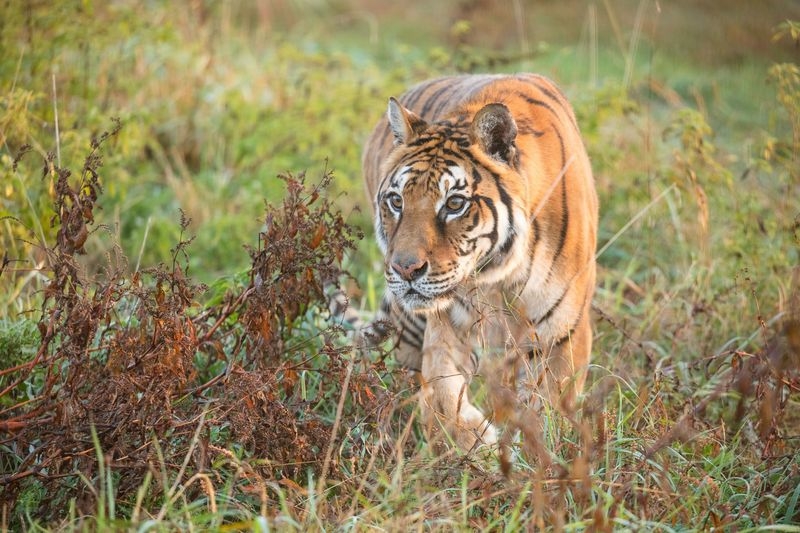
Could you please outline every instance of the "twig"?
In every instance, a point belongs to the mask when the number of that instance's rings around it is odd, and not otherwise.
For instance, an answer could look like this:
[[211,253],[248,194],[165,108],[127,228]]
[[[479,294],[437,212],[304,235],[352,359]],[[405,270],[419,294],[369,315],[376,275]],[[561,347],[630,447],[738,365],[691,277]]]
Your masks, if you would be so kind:
[[55,130],[56,146],[57,162],[59,167],[61,167],[60,140],[60,135],[58,114],[56,81],[55,70],[52,74],[53,108],[54,106],[54,120]]
[[201,479],[204,475],[206,478],[205,482],[207,487],[211,487],[209,497],[211,506],[215,508],[217,504],[211,498],[213,491],[210,481],[205,474],[198,473],[193,476],[176,492],[194,450],[199,440],[201,431],[203,427],[206,415],[208,411],[208,406],[206,406],[200,416],[200,420],[184,457],[184,460],[177,474],[174,482],[167,494],[167,500],[159,512],[156,521],[159,522],[164,518],[168,509],[195,479]]
[[644,207],[619,230],[609,240],[595,255],[595,259],[599,258],[623,233],[627,231],[628,228],[636,222],[651,208],[676,187],[674,183],[665,189],[655,198]]
[[331,430],[331,434],[329,443],[324,460],[320,478],[318,484],[317,494],[324,490],[329,467],[335,445],[336,437],[340,426],[344,406],[354,365],[354,359],[351,358],[348,363],[346,374],[341,393],[337,407],[336,414],[333,426]]

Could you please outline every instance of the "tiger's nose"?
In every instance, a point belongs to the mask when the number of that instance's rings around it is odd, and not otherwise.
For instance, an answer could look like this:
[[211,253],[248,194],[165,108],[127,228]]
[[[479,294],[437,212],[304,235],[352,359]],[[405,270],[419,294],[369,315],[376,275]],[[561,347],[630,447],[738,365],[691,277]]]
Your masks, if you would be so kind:
[[399,257],[395,256],[392,260],[391,267],[401,278],[407,281],[412,281],[417,279],[424,275],[428,268],[428,262],[425,260],[415,256]]

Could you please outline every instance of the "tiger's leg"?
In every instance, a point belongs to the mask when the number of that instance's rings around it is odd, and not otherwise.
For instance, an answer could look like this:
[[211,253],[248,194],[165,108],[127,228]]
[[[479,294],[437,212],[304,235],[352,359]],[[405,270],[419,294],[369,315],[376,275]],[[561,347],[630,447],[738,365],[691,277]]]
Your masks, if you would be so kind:
[[582,392],[587,375],[590,357],[592,341],[591,325],[587,311],[582,317],[570,335],[552,347],[546,359],[540,382],[541,392],[551,405],[566,413],[572,412],[575,408],[578,395]]
[[426,326],[426,319],[423,315],[410,314],[391,301],[387,294],[382,303],[378,318],[389,321],[394,325],[396,344],[393,350],[394,357],[402,366],[413,372],[420,372],[422,368],[422,350]]
[[428,321],[422,355],[422,372],[421,405],[422,417],[430,436],[435,436],[441,426],[447,431],[461,450],[468,451],[477,445],[484,444],[491,445],[497,443],[497,433],[495,428],[477,408],[470,403],[468,396],[469,381],[476,370],[469,346],[459,336],[449,321],[436,318]]

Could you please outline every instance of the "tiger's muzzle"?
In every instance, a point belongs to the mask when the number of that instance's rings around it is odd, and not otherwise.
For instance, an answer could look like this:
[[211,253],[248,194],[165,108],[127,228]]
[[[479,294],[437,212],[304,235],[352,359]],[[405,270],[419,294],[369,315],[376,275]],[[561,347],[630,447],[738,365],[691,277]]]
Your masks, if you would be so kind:
[[444,307],[450,303],[455,281],[452,275],[437,280],[432,270],[431,264],[427,258],[420,254],[402,253],[393,253],[388,263],[385,273],[388,286],[398,303],[409,311],[422,313],[435,311]]

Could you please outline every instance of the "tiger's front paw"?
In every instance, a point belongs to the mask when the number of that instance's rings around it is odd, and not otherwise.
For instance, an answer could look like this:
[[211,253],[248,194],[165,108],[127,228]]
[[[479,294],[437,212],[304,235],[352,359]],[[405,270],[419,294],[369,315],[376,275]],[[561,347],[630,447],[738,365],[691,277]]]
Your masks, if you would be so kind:
[[452,436],[461,450],[467,452],[482,446],[493,446],[497,444],[498,440],[498,435],[497,430],[478,409],[471,405],[463,406],[454,426]]
[[441,445],[448,441],[454,443],[458,449],[465,453],[472,451],[482,446],[491,447],[498,443],[498,434],[497,430],[478,409],[471,405],[472,404],[463,405],[457,416],[448,416],[442,411],[423,406],[423,417],[427,431],[427,438],[429,442]]

